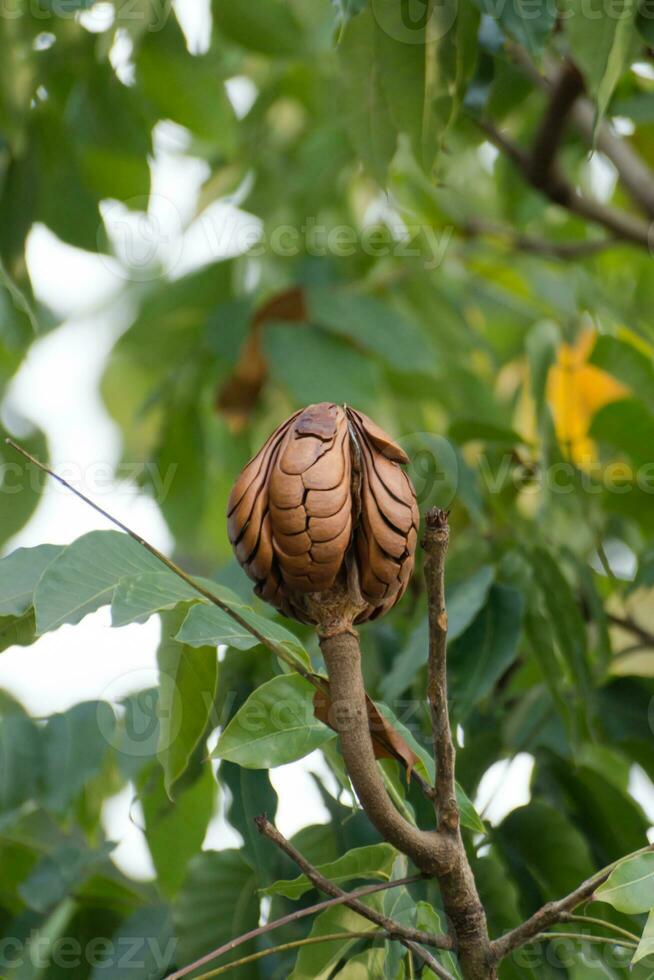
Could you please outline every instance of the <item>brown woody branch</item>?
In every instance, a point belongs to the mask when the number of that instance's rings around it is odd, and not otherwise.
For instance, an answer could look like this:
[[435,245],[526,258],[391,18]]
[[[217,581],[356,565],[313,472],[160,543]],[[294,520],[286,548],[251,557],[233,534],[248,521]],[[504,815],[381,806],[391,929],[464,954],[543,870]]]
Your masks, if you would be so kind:
[[[588,879],[567,896],[559,900],[546,904],[524,923],[491,943],[492,956],[497,963],[516,949],[532,941],[552,925],[566,920],[571,912],[583,903],[591,900],[597,888],[607,880],[619,860]],[[650,845],[635,853],[639,854],[654,851],[654,845]]]
[[551,89],[551,94],[546,111],[543,116],[534,139],[529,162],[529,179],[535,187],[546,189],[553,175],[557,155],[564,136],[570,114],[577,99],[583,91],[583,79],[577,68],[570,62],[566,62]]
[[423,831],[410,824],[397,810],[389,797],[375,758],[368,722],[358,637],[349,631],[321,637],[320,643],[329,676],[333,726],[339,734],[341,750],[351,780],[362,807],[383,838],[391,843],[410,858],[422,872],[429,874],[443,873],[452,866],[454,858],[449,842],[436,833]]
[[[622,184],[636,206],[649,217],[654,218],[654,173],[628,143],[617,134],[608,120],[602,120],[596,127],[596,108],[590,99],[582,95],[575,102],[570,113],[570,121],[588,145],[602,152],[615,166]],[[550,91],[559,66],[549,60],[547,74],[542,73],[522,46],[512,41],[505,41],[505,49],[510,57],[534,84],[546,91]]]
[[363,886],[348,893],[343,892],[339,895],[314,904],[297,909],[293,912],[249,931],[231,940],[170,975],[165,980],[179,980],[254,939],[296,922],[305,917],[317,914],[331,907],[348,902],[351,899],[359,898],[395,888],[421,880],[421,875],[412,875],[400,879]]
[[427,945],[442,949],[453,949],[452,939],[447,936],[440,936],[402,925],[363,903],[359,899],[344,892],[341,888],[321,874],[274,826],[264,814],[254,818],[258,831],[270,840],[284,853],[291,858],[317,889],[340,900],[358,914],[382,928],[389,938],[399,940],[419,959],[444,980],[451,980],[450,974],[442,968],[434,958],[422,948],[420,944]]
[[607,619],[611,624],[625,631],[629,632],[641,641],[641,645],[650,648],[654,648],[654,634],[642,626],[631,616],[621,617],[615,614],[607,613]]
[[619,239],[649,250],[651,237],[649,225],[641,219],[580,194],[567,179],[556,165],[551,165],[547,179],[540,187],[533,183],[531,157],[487,120],[478,120],[478,124],[490,141],[508,157],[522,174],[526,181],[546,195],[552,202],[579,216],[602,226],[614,236]]
[[572,259],[591,257],[621,243],[616,237],[605,237],[597,240],[558,242],[516,232],[499,224],[475,218],[470,218],[460,225],[459,230],[462,235],[469,238],[485,237],[500,239],[509,249],[536,255],[549,257],[565,261]]
[[429,628],[428,694],[433,734],[434,755],[436,766],[435,791],[435,802],[439,828],[455,831],[460,824],[455,785],[455,752],[452,738],[448,704],[447,665],[447,634],[448,624],[445,600],[445,559],[449,542],[449,528],[447,512],[435,508],[426,515],[426,528],[423,546],[426,555],[424,570],[427,589]]
[[375,760],[368,724],[358,638],[350,631],[320,637],[320,642],[329,677],[335,727],[339,734],[341,750],[349,775],[362,807],[383,838],[392,843],[424,872],[437,875],[444,907],[456,944],[460,966],[465,980],[492,980],[496,975],[487,928],[485,912],[480,901],[459,828],[454,787],[454,757],[447,706],[445,643],[445,610],[443,592],[443,568],[447,538],[447,513],[434,509],[427,516],[427,533],[423,544],[427,552],[427,565],[431,570],[427,577],[432,628],[437,628],[431,640],[431,672],[433,676],[430,698],[432,717],[436,719],[436,750],[439,773],[435,798],[445,800],[441,823],[436,832],[427,832],[410,825],[397,811],[388,795]]

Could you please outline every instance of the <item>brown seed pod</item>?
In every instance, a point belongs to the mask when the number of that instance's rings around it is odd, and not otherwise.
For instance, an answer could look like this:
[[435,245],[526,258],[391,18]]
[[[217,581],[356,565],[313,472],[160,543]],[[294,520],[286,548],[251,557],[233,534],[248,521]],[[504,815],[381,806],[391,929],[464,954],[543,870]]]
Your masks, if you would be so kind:
[[319,403],[298,412],[276,429],[256,456],[246,465],[235,483],[228,503],[228,534],[237,558],[255,584],[256,593],[286,615],[324,628],[349,616],[350,621],[361,622],[382,615],[402,597],[413,569],[419,519],[415,494],[411,481],[400,465],[409,462],[405,452],[365,414],[329,403]]

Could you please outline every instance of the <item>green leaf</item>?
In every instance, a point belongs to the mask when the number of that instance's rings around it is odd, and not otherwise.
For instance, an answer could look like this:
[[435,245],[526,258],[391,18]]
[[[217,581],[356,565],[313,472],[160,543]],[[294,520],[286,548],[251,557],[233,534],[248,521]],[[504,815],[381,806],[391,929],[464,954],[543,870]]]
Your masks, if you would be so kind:
[[43,763],[41,733],[34,722],[27,717],[19,714],[12,714],[0,719],[0,743],[2,747],[0,754],[0,813],[5,813],[16,809],[24,803],[36,797],[41,777]]
[[635,963],[650,955],[654,955],[654,909],[649,914],[638,948],[633,956],[632,963]]
[[[336,964],[342,959],[358,940],[348,937],[347,932],[371,932],[377,928],[375,924],[363,918],[355,912],[342,906],[337,906],[321,912],[314,922],[309,936],[314,937],[344,932],[343,939],[305,947],[301,949],[296,961],[295,967],[287,980],[327,980]],[[365,903],[371,905],[377,905],[374,899],[368,898]]]
[[[390,844],[385,843],[354,848],[334,861],[317,866],[320,873],[331,881],[340,885],[359,878],[372,878],[385,881],[390,880],[393,864],[397,856],[397,851]],[[279,894],[291,899],[298,899],[314,886],[304,874],[293,879],[278,881],[262,890],[268,895]]]
[[351,18],[359,14],[367,6],[368,0],[331,0],[336,8],[342,24],[346,24]]
[[[430,902],[420,901],[416,904],[416,928],[439,935],[448,931],[444,926],[441,915],[437,909]],[[434,951],[434,955],[441,964],[453,977],[457,978],[461,975],[455,958],[452,953]],[[424,973],[425,977],[434,977],[433,972],[427,968]]]
[[638,569],[636,576],[632,584],[628,588],[629,592],[634,591],[639,588],[649,588],[654,586],[654,545],[646,548],[639,556]]
[[104,230],[98,207],[101,198],[88,184],[84,178],[77,155],[69,150],[65,159],[60,152],[60,146],[71,147],[72,137],[65,119],[65,114],[61,105],[59,113],[42,107],[38,115],[38,125],[33,128],[33,141],[30,150],[34,164],[39,170],[39,180],[35,187],[36,195],[34,220],[41,221],[65,242],[76,247],[96,253],[105,243]]
[[[245,651],[258,644],[259,640],[217,606],[200,603],[190,609],[175,639],[192,646],[201,646],[225,644]],[[308,655],[300,641],[289,631],[277,623],[258,615],[249,607],[234,603],[237,612],[258,632],[272,642],[279,645],[305,665],[310,666]]]
[[216,790],[216,784],[210,764],[204,764],[200,776],[189,786],[177,794],[175,801],[168,799],[157,770],[146,773],[144,788],[140,795],[145,821],[146,840],[156,869],[160,888],[166,896],[171,897],[178,892],[184,880],[189,862],[200,848],[213,813]]
[[[13,307],[13,319],[17,326],[16,333],[27,339],[30,333],[37,334],[39,330],[39,324],[31,300],[24,290],[20,288],[10,275],[4,263],[0,257],[0,284],[2,288],[2,306],[6,305],[5,300],[9,301]],[[4,330],[7,330],[6,324],[10,317],[6,318]]]
[[[419,325],[411,319],[397,312],[387,305],[372,297],[352,294],[324,287],[310,287],[306,294],[309,320],[340,336],[350,338],[376,356],[380,357],[396,370],[409,373],[435,373],[436,354]],[[398,360],[398,349],[402,350],[402,357]]]
[[47,567],[62,550],[60,546],[46,544],[33,548],[22,548],[18,549],[0,561],[0,616],[18,616],[27,611],[32,605],[34,589],[43,572]]
[[634,393],[654,410],[654,361],[642,350],[629,342],[610,335],[601,335],[597,340],[589,359],[590,363],[606,371],[632,389]]
[[472,441],[481,441],[487,443],[503,445],[510,447],[526,443],[524,439],[514,430],[477,419],[458,419],[450,426],[449,436],[457,442],[461,444]]
[[549,616],[551,626],[569,670],[581,694],[587,695],[590,689],[590,678],[587,657],[587,640],[586,627],[578,603],[567,580],[553,556],[543,548],[536,548],[533,557],[534,567],[537,571],[537,580],[540,587],[544,604]]
[[[642,36],[650,45],[654,43],[654,24],[652,18],[653,10],[651,0],[640,0],[636,21],[637,28]],[[632,110],[627,114],[636,121],[642,121],[637,111],[640,101],[643,95],[647,99],[646,93],[639,93],[631,99],[624,100],[627,108]]]
[[45,912],[51,909],[84,883],[97,866],[105,861],[116,844],[109,842],[95,850],[91,850],[84,845],[66,844],[59,848],[51,855],[47,855],[40,860],[26,880],[19,887],[19,893],[29,907],[39,912]]
[[423,129],[425,118],[425,95],[427,58],[431,50],[424,42],[424,27],[418,28],[415,34],[422,43],[408,43],[402,36],[402,23],[397,23],[396,18],[404,5],[401,0],[398,4],[372,0],[374,13],[377,21],[376,42],[376,53],[379,64],[384,67],[380,74],[383,93],[395,128],[409,137],[415,159],[422,166],[424,162]]
[[267,326],[263,345],[269,364],[272,378],[287,389],[300,405],[324,400],[357,405],[364,408],[371,405],[381,382],[379,364],[342,339],[332,336],[323,330],[309,326],[272,324]]
[[556,8],[545,0],[539,0],[535,3],[531,3],[527,0],[516,0],[510,3],[498,5],[491,0],[477,0],[480,9],[485,13],[497,19],[503,30],[530,51],[536,53],[542,50],[550,35],[556,19]]
[[[197,548],[199,534],[207,505],[208,461],[204,416],[195,400],[196,391],[192,389],[174,397],[166,404],[157,447],[153,457],[153,474],[172,474],[165,493],[159,496],[158,501],[165,519],[179,547],[190,550]],[[153,491],[158,490],[153,479]]]
[[[172,957],[176,943],[173,933],[170,907],[164,905],[153,905],[138,910],[132,915],[125,919],[111,937],[107,958],[94,965],[90,975],[91,980],[124,980],[126,963],[124,959],[127,949],[133,949],[135,953],[131,958],[129,974],[132,980],[154,980],[172,965]],[[136,940],[142,937],[145,941],[139,942],[138,953],[135,949]]]
[[[259,922],[259,902],[256,891],[257,881],[255,873],[240,851],[230,849],[219,852],[209,851],[196,854],[189,865],[187,877],[173,907],[174,932],[179,941],[177,955],[178,962],[184,964],[192,962],[230,940],[256,927]],[[231,956],[225,957],[225,961],[248,954],[253,948],[244,944]]]
[[114,590],[121,579],[150,570],[160,570],[161,564],[140,545],[127,535],[117,531],[93,531],[78,539],[62,551],[46,569],[37,585],[34,596],[36,615],[37,633],[41,635],[66,623],[77,624],[88,614],[111,602]]
[[[387,954],[383,947],[370,948],[354,956],[348,958],[345,966],[334,975],[341,980],[369,980],[372,976],[381,978],[386,976],[384,971],[387,964]],[[399,975],[395,974],[395,980],[399,980]]]
[[134,88],[118,82],[110,63],[96,63],[89,76],[80,78],[71,95],[66,110],[66,121],[72,147],[85,183],[98,197],[125,201],[129,207],[130,200],[136,198],[140,209],[146,210],[150,184],[150,174],[148,157],[151,152],[150,130],[153,120],[143,111],[141,95]]
[[617,83],[628,67],[636,51],[637,37],[635,26],[637,0],[621,0],[612,5],[609,17],[601,0],[569,0],[566,15],[566,34],[569,40],[573,59],[584,74],[590,93],[597,101],[597,119],[601,118],[605,112]]
[[608,880],[595,891],[595,899],[609,904],[618,911],[628,914],[638,914],[650,911],[654,906],[654,853],[646,853],[622,862],[613,870]]
[[245,651],[260,643],[251,633],[218,607],[199,604],[194,606],[189,610],[179,631],[176,636],[177,640],[194,647],[203,646],[225,644]]
[[491,589],[488,602],[467,631],[450,646],[450,662],[452,674],[451,692],[459,714],[463,718],[477,702],[490,693],[497,681],[515,660],[522,628],[524,601],[522,594],[517,590],[506,586],[494,585]]
[[255,818],[265,812],[273,823],[278,807],[277,794],[271,783],[269,770],[257,770],[247,769],[224,760],[220,763],[219,778],[221,787],[227,787],[231,798],[225,813],[229,822],[244,838],[243,855],[259,872],[260,880],[273,881],[279,876],[280,853],[275,849],[271,849],[269,841],[259,833],[255,823]]
[[163,769],[166,792],[170,795],[174,784],[185,772],[193,752],[202,737],[212,716],[218,677],[218,662],[215,647],[193,647],[181,644],[174,639],[185,612],[174,611],[162,615],[162,636],[157,655],[160,677],[157,710],[159,718],[159,739],[157,755]]
[[[155,613],[171,609],[180,604],[187,604],[194,601],[209,604],[209,600],[205,598],[194,588],[177,575],[159,563],[156,571],[152,570],[127,577],[118,582],[113,596],[111,612],[112,618],[112,626],[119,627],[134,622],[144,622]],[[231,607],[242,613],[250,607],[244,607],[238,596],[231,590],[210,579],[197,577],[195,581]]]
[[272,56],[282,57],[298,55],[306,52],[306,44],[301,26],[294,14],[291,6],[279,0],[259,0],[256,5],[243,4],[237,0],[216,0],[213,5],[214,18],[218,30],[227,38],[249,50]]
[[561,339],[558,326],[550,321],[541,321],[531,329],[526,339],[526,349],[529,361],[531,386],[535,403],[540,431],[544,429],[549,413],[546,396],[547,382],[550,369],[556,358],[556,352]]
[[91,701],[77,704],[65,712],[53,715],[49,718],[44,730],[44,782],[42,794],[44,805],[55,812],[63,814],[72,802],[82,791],[91,778],[100,772],[111,746],[115,725],[115,715],[110,705],[101,701]]
[[190,55],[182,34],[174,18],[168,16],[165,28],[146,34],[137,52],[136,63],[137,77],[143,92],[160,118],[166,118],[188,128],[195,136],[213,143],[217,152],[227,156],[233,152],[236,143],[235,116],[224,86],[225,66],[216,56],[215,51],[200,55]]
[[31,931],[25,945],[25,955],[20,957],[17,964],[13,964],[6,969],[5,977],[10,980],[40,980],[46,968],[43,963],[43,950],[52,949],[59,940],[65,941],[67,932],[77,910],[77,903],[73,900],[66,897],[52,912],[45,920],[40,923],[38,928]]
[[23,646],[30,646],[36,639],[36,630],[34,612],[32,608],[18,617],[0,617],[0,652],[14,645]]
[[333,737],[331,730],[315,718],[313,704],[313,686],[300,675],[293,674],[276,677],[257,688],[237,712],[221,735],[213,755],[249,768],[271,768],[294,761],[308,754]]
[[[591,876],[596,867],[586,839],[567,818],[563,812],[538,800],[533,800],[528,806],[520,807],[509,814],[495,831],[498,845],[521,891],[532,896],[533,901],[554,899],[575,889],[580,882]],[[561,860],[562,853],[566,855],[566,861]]]
[[[376,702],[376,706],[382,716],[397,730],[420,760],[416,768],[420,771],[422,776],[433,784],[435,773],[435,764],[429,753],[410,730],[400,721],[389,707],[384,702]],[[458,782],[456,788],[457,802],[459,807],[462,825],[475,832],[485,834],[486,828],[469,798]]]
[[448,618],[448,641],[451,642],[459,638],[465,632],[485,606],[492,585],[495,577],[495,572],[492,566],[483,565],[474,574],[450,587],[446,587],[446,599]]
[[385,184],[388,167],[395,152],[397,135],[385,97],[382,83],[383,65],[378,58],[376,21],[371,12],[366,11],[348,24],[339,48],[342,81],[345,122],[352,142],[367,170],[381,184]]
[[160,571],[150,571],[126,578],[117,584],[113,597],[111,610],[112,626],[119,627],[135,622],[144,622],[157,612],[170,609],[179,604],[202,600],[201,595],[191,586],[168,570],[160,567]]
[[[27,522],[39,503],[44,483],[44,475],[40,472],[36,472],[30,464],[17,455],[16,451],[4,443],[5,436],[13,435],[0,424],[0,492],[2,503],[0,510],[0,543],[4,542],[19,531]],[[45,436],[38,431],[26,438],[21,438],[20,443],[29,452],[42,460],[47,460],[48,452]],[[0,364],[2,356],[2,350],[7,341],[2,326],[0,326]],[[0,322],[4,312],[0,306]],[[22,420],[25,425],[27,420]]]
[[[479,11],[470,0],[445,0],[445,2],[431,5],[430,19],[426,27],[426,58],[423,151],[424,166],[428,171],[445,145],[448,132],[460,111],[467,86],[472,76],[477,60],[477,36],[479,24]],[[506,9],[514,5],[507,4]]]
[[[452,642],[464,633],[485,605],[495,574],[492,566],[482,566],[474,575],[446,589],[446,598],[448,614],[448,640]],[[426,616],[411,635],[407,646],[394,658],[390,672],[383,676],[380,682],[380,690],[385,699],[391,702],[403,692],[419,675],[419,671],[426,665],[428,652],[429,634],[428,621]]]
[[608,444],[620,453],[629,456],[637,466],[645,466],[651,462],[651,447],[654,442],[654,416],[640,400],[628,398],[602,406],[594,416],[589,431],[590,437],[601,443]]

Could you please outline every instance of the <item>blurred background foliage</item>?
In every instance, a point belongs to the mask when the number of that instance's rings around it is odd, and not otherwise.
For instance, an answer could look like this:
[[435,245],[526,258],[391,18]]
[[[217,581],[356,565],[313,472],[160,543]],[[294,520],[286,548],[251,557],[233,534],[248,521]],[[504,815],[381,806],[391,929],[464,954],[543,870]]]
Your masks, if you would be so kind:
[[[450,670],[461,782],[471,799],[491,765],[527,752],[534,759],[531,802],[469,840],[494,935],[606,863],[645,844],[651,820],[632,796],[635,774],[642,785],[654,779],[654,460],[654,278],[649,248],[551,202],[489,138],[490,127],[528,149],[546,112],[549,92],[539,81],[570,56],[581,69],[594,113],[589,130],[571,120],[557,154],[565,177],[587,198],[646,223],[608,150],[606,135],[654,167],[654,32],[648,2],[615,4],[616,17],[574,0],[525,5],[474,0],[445,3],[421,22],[405,0],[215,0],[208,45],[191,51],[174,11],[163,3],[18,0],[0,15],[0,380],[4,392],[35,339],[58,327],[57,317],[33,296],[25,256],[27,235],[40,222],[66,244],[105,255],[120,270],[125,319],[102,378],[102,398],[121,431],[125,462],[144,463],[144,488],[158,502],[184,566],[249,595],[249,587],[231,560],[223,516],[232,479],[272,428],[301,404],[322,400],[347,402],[369,413],[408,449],[421,507],[450,506],[453,532],[448,571],[452,628]],[[216,785],[206,761],[206,740],[276,668],[266,651],[228,649],[219,667],[216,704],[170,802],[156,757],[157,733],[130,749],[131,734],[157,727],[154,691],[133,696],[116,718],[109,706],[85,704],[38,723],[7,695],[1,701],[2,733],[0,916],[8,937],[155,937],[166,954],[134,970],[44,962],[1,971],[12,978],[159,977],[259,922],[261,888],[295,873],[252,832],[252,814],[278,805],[267,772],[221,762]],[[401,712],[418,701],[413,727],[422,728],[426,626],[421,577],[392,615],[362,630],[368,690]],[[179,221],[203,233],[211,258],[185,270],[170,256],[150,193],[150,162],[165,121],[187,157],[203,161],[207,174],[194,212]],[[135,785],[158,880],[132,882],[111,864],[99,820],[103,801],[129,780]],[[377,839],[362,815],[320,783],[332,823],[301,830],[295,843],[318,864]],[[375,975],[371,951],[343,947],[327,964],[285,953],[233,972],[241,978]],[[503,978],[628,976],[619,960],[608,966],[589,953],[582,959],[504,966]],[[0,535],[8,543],[38,505],[38,486],[13,494],[14,469],[4,467]],[[228,801],[227,818],[244,839],[240,850],[200,851],[219,793]],[[0,618],[2,648],[34,638],[29,611]],[[252,217],[250,239],[220,235],[238,208]],[[425,801],[396,778],[397,791],[429,823]],[[24,443],[45,459],[45,438],[35,431]],[[384,977],[403,976],[398,956],[387,958]],[[438,904],[434,887],[424,882],[412,894]],[[4,414],[6,429],[24,436],[25,421]],[[281,931],[279,942],[308,933],[300,923]],[[83,17],[102,7],[102,27],[91,30]],[[277,894],[270,915],[296,906]],[[342,777],[330,742],[326,762]],[[172,475],[165,495],[157,481]]]

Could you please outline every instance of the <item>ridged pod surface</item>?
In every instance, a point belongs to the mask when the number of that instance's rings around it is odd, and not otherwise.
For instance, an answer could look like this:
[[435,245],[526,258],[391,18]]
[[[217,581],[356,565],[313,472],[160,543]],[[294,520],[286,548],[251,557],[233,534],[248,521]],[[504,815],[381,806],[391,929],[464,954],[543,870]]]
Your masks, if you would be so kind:
[[413,569],[419,518],[414,488],[401,466],[409,461],[403,450],[367,416],[351,408],[321,402],[294,414],[274,431],[257,455],[245,466],[234,486],[228,504],[228,534],[237,558],[255,584],[256,593],[286,615],[304,622],[317,623],[316,601],[353,580],[353,571],[360,593],[360,607],[355,622],[375,618],[390,609],[404,593]]

